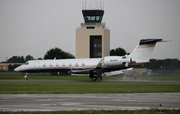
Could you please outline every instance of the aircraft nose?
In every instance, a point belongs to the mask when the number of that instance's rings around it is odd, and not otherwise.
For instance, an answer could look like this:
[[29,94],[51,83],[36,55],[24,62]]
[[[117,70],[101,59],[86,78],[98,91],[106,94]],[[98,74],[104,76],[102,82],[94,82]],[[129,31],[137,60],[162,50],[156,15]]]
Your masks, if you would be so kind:
[[17,72],[20,71],[21,68],[19,67],[18,67],[13,70]]

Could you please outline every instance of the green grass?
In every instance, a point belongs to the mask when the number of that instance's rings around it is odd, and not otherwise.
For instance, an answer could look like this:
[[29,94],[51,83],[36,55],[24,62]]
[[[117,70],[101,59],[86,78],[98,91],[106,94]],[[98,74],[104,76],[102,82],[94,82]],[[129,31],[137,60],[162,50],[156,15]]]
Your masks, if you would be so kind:
[[150,110],[88,110],[76,111],[78,110],[70,111],[58,111],[44,112],[38,111],[40,112],[0,112],[2,114],[180,114],[180,110],[162,110],[162,112],[161,112],[157,109],[152,109]]
[[[4,73],[0,73],[0,80],[15,80],[13,81],[1,81],[0,84],[0,94],[71,94],[98,93],[138,93],[159,92],[180,92],[180,84],[176,84],[172,83],[171,84],[159,83],[146,83],[146,81],[151,80],[154,81],[178,81],[180,80],[180,76],[121,76],[107,77],[103,76],[103,80],[121,80],[119,81],[126,80],[147,80],[142,83],[135,82],[131,83],[117,82],[110,81],[110,82],[103,81],[99,82],[92,82],[89,78],[88,76],[53,76],[45,74],[34,74],[30,76],[28,81],[23,81],[23,75],[25,74],[17,73],[10,73],[2,72]],[[61,80],[67,80],[65,81],[59,81]]]
[[[87,80],[89,79],[87,74],[87,76],[81,76],[65,75],[50,75],[48,72],[47,74],[45,73],[40,74],[42,73],[32,73],[28,75],[29,79],[34,80],[82,80],[86,79]],[[21,73],[7,72],[0,72],[0,80],[23,80],[25,73]]]
[[77,94],[96,93],[139,93],[158,92],[180,92],[180,84],[157,84],[149,83],[151,84],[141,83],[113,83],[93,82],[49,82],[39,82],[23,81],[20,81],[16,82],[0,82],[0,94]]
[[[134,80],[151,81],[180,81],[180,75],[167,75],[151,76],[125,76],[122,75],[118,76],[113,76],[109,77],[103,76],[103,80],[116,80],[127,81],[131,80],[130,81]],[[33,74],[29,74],[29,79],[36,80],[86,80],[86,81],[90,80],[88,76],[88,75],[84,76],[80,75],[82,76],[77,76],[65,75],[67,76],[61,75],[53,76],[49,74],[41,73],[43,74],[37,73],[35,74],[31,73]],[[7,72],[0,72],[0,80],[22,80],[24,75],[26,74],[22,73],[8,72]]]
[[141,76],[125,76],[121,75],[123,76],[118,76],[106,77],[107,80],[111,80],[110,79],[114,80],[118,80],[129,81],[130,79],[130,81],[134,80],[147,81],[180,81],[180,75],[155,75]]

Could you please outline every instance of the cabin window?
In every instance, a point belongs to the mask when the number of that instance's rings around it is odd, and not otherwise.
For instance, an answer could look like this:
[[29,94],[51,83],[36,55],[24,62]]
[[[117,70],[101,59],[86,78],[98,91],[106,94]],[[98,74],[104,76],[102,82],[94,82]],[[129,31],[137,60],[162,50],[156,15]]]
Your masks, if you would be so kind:
[[80,64],[76,63],[75,62],[75,66],[78,66]]
[[43,67],[46,67],[46,64],[43,64]]
[[85,66],[85,63],[84,62],[80,65]]
[[57,62],[56,66],[58,67],[59,65]]
[[123,55],[122,59],[126,59],[125,55],[124,57]]
[[63,63],[62,66],[65,66],[65,63]]
[[54,65],[50,64],[48,65],[51,67]]
[[72,66],[71,62],[70,64],[69,62],[69,66]]

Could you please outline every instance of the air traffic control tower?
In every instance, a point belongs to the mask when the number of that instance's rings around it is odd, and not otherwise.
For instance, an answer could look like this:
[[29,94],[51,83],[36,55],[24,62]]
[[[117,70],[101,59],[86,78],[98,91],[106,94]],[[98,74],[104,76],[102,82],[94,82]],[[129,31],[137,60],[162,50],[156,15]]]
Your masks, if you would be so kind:
[[82,22],[80,27],[76,29],[76,58],[100,58],[105,56],[109,56],[110,54],[110,30],[105,27],[105,23],[102,23],[103,16],[104,12],[104,10],[82,10],[83,18],[84,18],[84,22],[83,24]]

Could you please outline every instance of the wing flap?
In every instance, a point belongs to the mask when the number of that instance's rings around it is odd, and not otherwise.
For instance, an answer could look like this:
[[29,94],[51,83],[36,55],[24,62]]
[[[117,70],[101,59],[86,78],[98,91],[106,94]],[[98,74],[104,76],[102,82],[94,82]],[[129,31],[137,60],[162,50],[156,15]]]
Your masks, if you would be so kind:
[[134,68],[126,68],[128,69],[124,69],[110,72],[104,72],[104,75],[107,76],[111,76],[123,74],[125,72],[130,71]]

